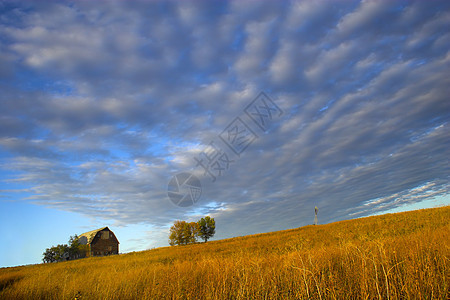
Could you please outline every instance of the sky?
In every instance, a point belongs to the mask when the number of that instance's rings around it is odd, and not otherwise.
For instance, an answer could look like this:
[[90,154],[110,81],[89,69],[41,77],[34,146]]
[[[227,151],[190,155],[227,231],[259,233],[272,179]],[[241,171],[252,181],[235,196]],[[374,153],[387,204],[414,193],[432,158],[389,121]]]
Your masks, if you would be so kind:
[[[175,220],[195,221],[206,215],[216,218],[216,239],[301,227],[313,223],[315,206],[319,208],[318,219],[321,224],[379,214],[450,204],[449,156],[450,152],[450,1],[321,1],[0,1],[0,237],[0,267],[40,263],[45,249],[68,241],[70,236],[106,226],[116,233],[122,253],[168,246],[168,230]],[[169,196],[168,190],[189,200],[182,205]]]

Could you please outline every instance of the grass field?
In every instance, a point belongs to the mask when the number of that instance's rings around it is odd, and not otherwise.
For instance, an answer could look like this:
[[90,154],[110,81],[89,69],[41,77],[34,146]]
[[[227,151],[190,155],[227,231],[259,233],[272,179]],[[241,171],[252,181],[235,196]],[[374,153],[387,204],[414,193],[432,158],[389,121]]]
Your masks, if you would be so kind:
[[84,259],[75,261],[0,269],[0,299],[234,299],[449,299],[450,217],[450,206],[438,208],[371,217],[315,226],[308,226],[290,230],[261,234],[186,246],[168,247],[110,257]]

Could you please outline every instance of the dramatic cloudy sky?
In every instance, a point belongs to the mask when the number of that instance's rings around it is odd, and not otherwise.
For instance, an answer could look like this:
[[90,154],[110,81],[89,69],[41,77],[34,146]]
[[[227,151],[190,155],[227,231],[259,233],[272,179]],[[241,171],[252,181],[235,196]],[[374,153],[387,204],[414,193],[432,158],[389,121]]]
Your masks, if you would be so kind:
[[[0,267],[39,262],[46,247],[67,242],[68,236],[109,225],[121,241],[121,253],[168,245],[167,228],[177,219],[192,221],[204,215],[214,216],[217,224],[216,239],[291,228],[312,224],[315,206],[319,206],[319,222],[324,223],[393,211],[449,204],[450,88],[450,1],[389,1],[239,1],[151,2],[71,1],[0,1],[0,236]],[[178,207],[168,199],[167,187],[172,175],[190,171],[198,176],[203,188],[201,198],[191,207]],[[280,110],[272,110],[264,131],[243,110],[263,91]],[[231,161],[214,182],[193,159],[204,159],[211,143]],[[224,142],[236,121],[251,134],[241,139],[246,147],[238,157]]]

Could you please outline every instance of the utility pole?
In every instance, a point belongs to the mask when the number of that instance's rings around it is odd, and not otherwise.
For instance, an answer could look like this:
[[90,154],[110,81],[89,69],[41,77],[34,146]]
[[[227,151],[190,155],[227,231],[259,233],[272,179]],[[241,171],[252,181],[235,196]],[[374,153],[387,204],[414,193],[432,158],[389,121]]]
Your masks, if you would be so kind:
[[314,226],[315,225],[319,224],[318,223],[318,217],[317,216],[318,212],[318,208],[316,205],[315,210]]

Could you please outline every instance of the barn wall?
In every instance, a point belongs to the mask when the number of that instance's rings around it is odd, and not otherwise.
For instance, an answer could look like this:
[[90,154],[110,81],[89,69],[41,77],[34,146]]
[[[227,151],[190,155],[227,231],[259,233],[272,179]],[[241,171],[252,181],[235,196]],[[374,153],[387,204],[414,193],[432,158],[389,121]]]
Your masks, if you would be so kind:
[[101,236],[103,231],[100,231],[95,237],[92,242],[91,245],[91,255],[94,256],[98,256],[114,254],[118,254],[119,252],[119,245],[113,233],[109,231],[111,236],[107,239],[102,239]]

